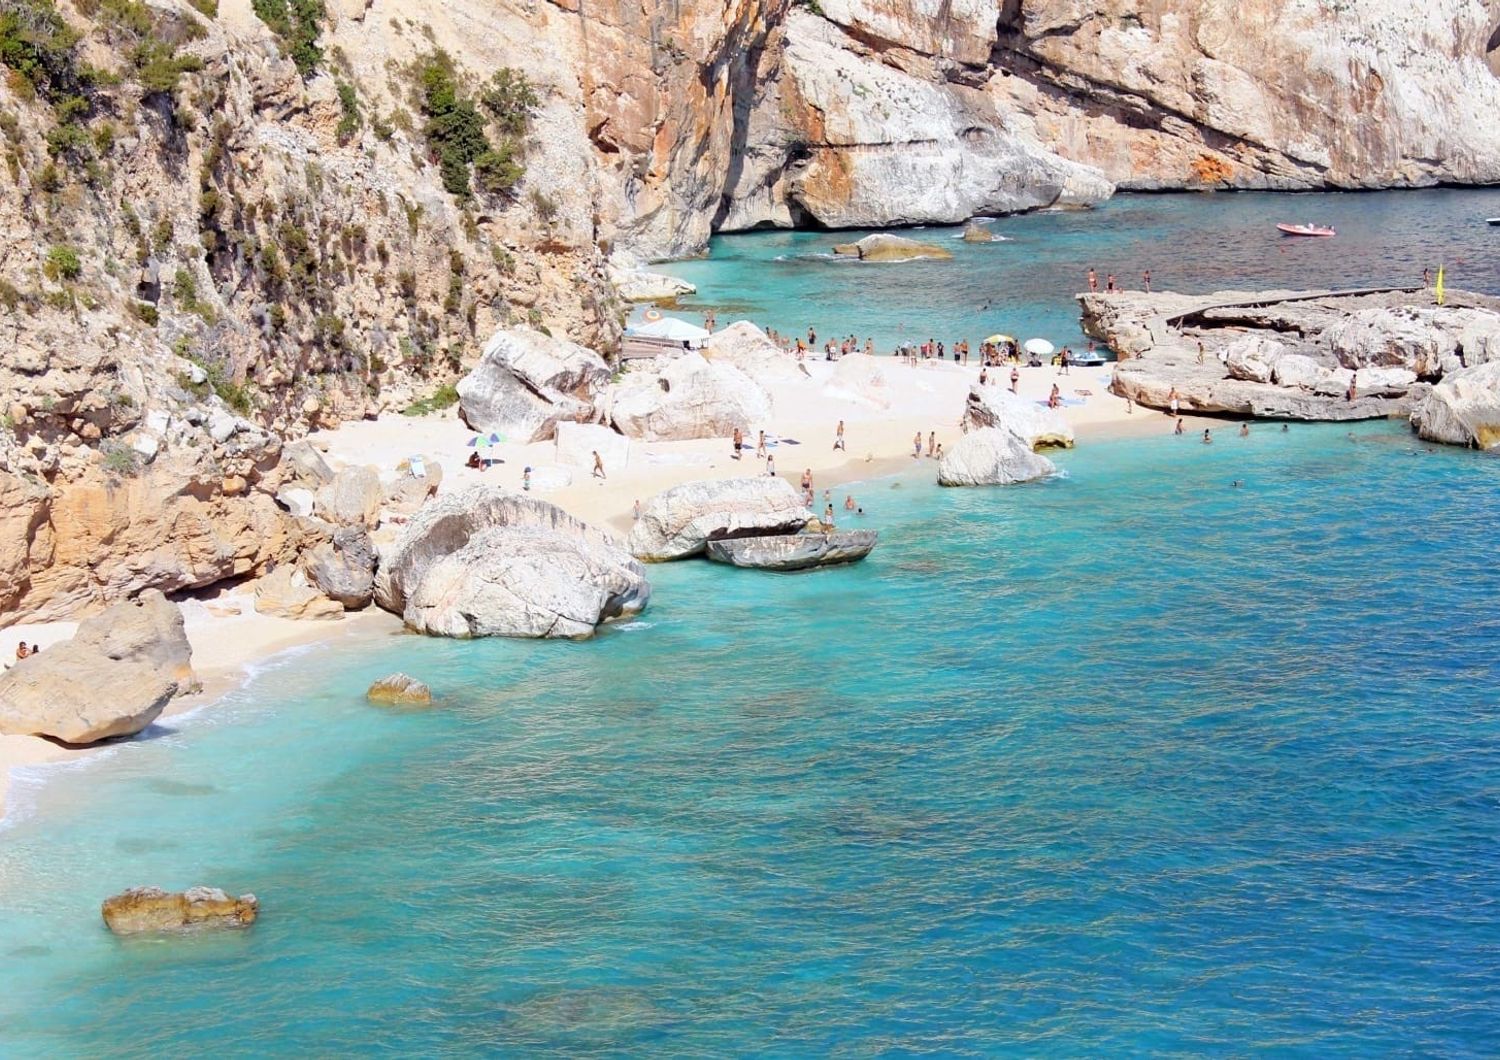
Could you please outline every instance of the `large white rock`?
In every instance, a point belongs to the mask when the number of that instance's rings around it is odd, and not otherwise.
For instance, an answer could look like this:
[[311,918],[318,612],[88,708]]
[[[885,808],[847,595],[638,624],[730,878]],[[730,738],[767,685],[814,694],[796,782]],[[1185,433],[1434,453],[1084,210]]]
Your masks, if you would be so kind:
[[1329,369],[1311,357],[1302,354],[1288,353],[1278,358],[1274,364],[1273,377],[1275,383],[1282,386],[1313,390],[1328,377]]
[[1491,362],[1451,373],[1443,378],[1413,410],[1410,421],[1421,437],[1438,442],[1488,449],[1500,448],[1500,362]]
[[939,461],[938,482],[944,486],[973,486],[1004,485],[1037,480],[1052,474],[1056,469],[1050,460],[1036,453],[1023,441],[1008,430],[992,427],[967,432]]
[[1402,367],[1374,367],[1359,369],[1355,374],[1355,386],[1357,395],[1398,396],[1405,394],[1417,381],[1416,374],[1409,369]]
[[1404,367],[1425,378],[1500,359],[1500,314],[1481,309],[1458,307],[1410,306],[1394,308],[1373,308],[1356,311],[1323,331],[1323,337],[1341,365],[1350,368],[1381,367]]
[[1073,447],[1075,439],[1074,430],[1060,412],[1030,399],[1021,398],[1001,386],[973,384],[970,389],[965,408],[962,426],[966,432],[998,427],[1016,436],[1032,449],[1043,447]]
[[888,380],[878,360],[865,354],[849,354],[835,362],[823,390],[826,396],[877,410],[889,410],[893,401],[893,394]]
[[703,350],[703,356],[711,362],[731,365],[759,383],[766,384],[779,381],[805,381],[810,375],[791,353],[781,349],[758,327],[747,321],[737,321],[713,334]]
[[654,562],[672,560],[702,554],[709,539],[794,533],[804,528],[814,514],[804,506],[795,488],[783,478],[764,477],[688,482],[658,494],[647,503],[628,536],[628,548],[638,558]]
[[769,421],[772,406],[769,394],[748,375],[729,364],[711,363],[697,352],[685,352],[669,360],[656,374],[632,370],[611,390],[608,413],[615,427],[625,436],[647,440],[678,440],[728,437],[736,427],[747,433]]
[[13,664],[0,678],[0,733],[44,736],[72,744],[84,744],[140,732],[156,718],[175,693],[197,686],[191,667],[191,650],[180,609],[155,589],[144,591],[137,600],[119,603],[80,623],[73,638]]
[[640,612],[649,600],[650,588],[642,568],[612,536],[571,517],[552,504],[491,486],[478,486],[432,501],[414,516],[396,543],[384,552],[376,583],[376,602],[383,608],[401,616],[409,629],[442,636],[588,637],[606,620]]
[[1260,335],[1248,334],[1229,343],[1223,351],[1228,372],[1232,378],[1264,383],[1272,381],[1276,362],[1289,351],[1284,344]]
[[612,474],[629,466],[630,440],[611,428],[604,425],[564,422],[558,424],[555,438],[556,458],[558,462],[583,469],[587,475],[593,472],[593,453],[598,452],[604,464],[607,474]]
[[319,490],[317,507],[329,521],[341,526],[360,526],[371,528],[377,525],[385,493],[377,468],[371,465],[345,467],[339,470],[328,485]]
[[635,303],[672,301],[682,296],[697,292],[695,285],[676,277],[639,268],[618,267],[612,264],[608,273],[610,281],[623,301]]
[[585,347],[523,327],[498,330],[488,342],[477,366],[458,383],[461,416],[476,432],[501,432],[510,441],[529,442],[552,438],[559,421],[585,421],[593,417],[596,395],[611,375],[602,357]]

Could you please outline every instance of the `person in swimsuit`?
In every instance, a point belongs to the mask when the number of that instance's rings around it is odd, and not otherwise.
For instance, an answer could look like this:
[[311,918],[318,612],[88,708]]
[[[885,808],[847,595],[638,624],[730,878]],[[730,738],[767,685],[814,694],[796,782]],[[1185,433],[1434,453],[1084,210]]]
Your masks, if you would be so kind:
[[919,430],[914,437],[914,450],[913,455],[914,459],[920,459],[922,446],[922,437]]
[[757,457],[764,459],[767,455],[766,436],[764,430],[760,430],[758,436],[758,440],[756,452]]
[[1211,431],[1206,427],[1203,432],[1202,441],[1203,444],[1212,444]]
[[732,439],[733,451],[732,458],[738,461],[742,458],[743,440],[742,430],[737,426],[733,432]]
[[1169,399],[1169,415],[1174,416],[1178,416],[1179,406],[1179,398],[1175,386],[1170,389],[1168,397]]
[[836,451],[846,451],[845,438],[845,425],[842,419],[838,421],[836,432],[836,437],[833,448]]
[[1010,375],[1011,390],[1013,394],[1018,394],[1019,372],[1017,367],[1013,366]]
[[1093,267],[1089,267],[1087,274],[1087,281],[1088,287],[1091,293],[1097,293],[1098,289],[1098,281],[1096,271]]
[[929,432],[927,443],[927,454],[929,458],[934,456],[936,442],[935,437],[935,431],[933,432]]
[[1184,423],[1182,419],[1178,418],[1175,425],[1174,434],[1179,436],[1184,434]]
[[834,506],[830,503],[826,506],[823,520],[824,526],[832,528],[835,524]]
[[846,498],[843,506],[845,511],[850,511],[855,510],[856,506],[854,499],[851,494],[846,494]]
[[1144,288],[1146,293],[1151,293],[1151,274],[1149,269],[1145,269],[1143,274]]
[[1250,432],[1248,424],[1247,422],[1241,424],[1239,435],[1241,437],[1248,437]]
[[602,479],[607,478],[600,454],[596,451],[593,451],[594,468],[592,473],[594,477]]
[[769,454],[768,452],[766,459],[766,474],[771,477],[775,477],[776,474],[774,460],[774,454]]
[[1048,400],[1048,407],[1054,409],[1059,407],[1061,400],[1060,389],[1055,382],[1052,387]]

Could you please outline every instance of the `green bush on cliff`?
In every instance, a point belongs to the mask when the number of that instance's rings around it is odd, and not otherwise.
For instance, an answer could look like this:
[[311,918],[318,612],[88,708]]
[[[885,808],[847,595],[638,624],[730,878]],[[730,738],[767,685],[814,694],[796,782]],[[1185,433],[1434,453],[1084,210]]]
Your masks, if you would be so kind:
[[0,62],[20,76],[12,85],[31,96],[40,95],[50,101],[75,92],[79,82],[74,50],[80,35],[66,24],[50,0],[7,0],[0,8]]
[[486,131],[487,121],[473,99],[465,97],[454,62],[445,52],[435,51],[419,60],[414,70],[420,110],[425,118],[423,129],[429,151],[438,163],[444,189],[462,200],[472,196],[471,178],[481,192],[494,195],[509,193],[525,174],[517,139],[526,129],[539,97],[524,75],[508,68],[498,71],[477,98],[500,133],[499,145],[492,143]]
[[81,276],[82,268],[78,252],[73,248],[64,244],[51,247],[43,264],[44,275],[55,281],[64,280],[75,280]]
[[345,81],[337,81],[337,88],[341,109],[341,116],[336,132],[340,142],[345,142],[362,126],[363,121],[358,102],[357,90],[353,84]]
[[253,11],[281,40],[300,72],[305,76],[313,72],[323,59],[323,53],[319,43],[321,24],[327,15],[322,0],[252,0]]

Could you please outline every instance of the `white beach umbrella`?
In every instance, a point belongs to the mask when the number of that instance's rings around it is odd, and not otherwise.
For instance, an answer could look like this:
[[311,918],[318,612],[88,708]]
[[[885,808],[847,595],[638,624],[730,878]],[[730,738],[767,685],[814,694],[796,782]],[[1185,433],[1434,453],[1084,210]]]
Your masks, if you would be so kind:
[[1055,352],[1055,346],[1050,342],[1041,338],[1033,338],[1026,341],[1023,348],[1028,352],[1041,356],[1048,356]]

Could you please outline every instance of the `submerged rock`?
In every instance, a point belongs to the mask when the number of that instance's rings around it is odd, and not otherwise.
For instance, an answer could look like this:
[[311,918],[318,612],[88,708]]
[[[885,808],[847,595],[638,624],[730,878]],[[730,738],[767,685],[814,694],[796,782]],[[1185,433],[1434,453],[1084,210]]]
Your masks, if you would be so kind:
[[967,432],[939,461],[938,482],[944,486],[978,486],[1015,484],[1044,478],[1056,471],[1052,461],[1034,452],[1028,444],[1009,431],[994,426]]
[[404,673],[398,672],[375,681],[367,690],[366,697],[369,702],[386,705],[430,705],[432,701],[432,694],[429,686]]
[[975,431],[990,428],[1002,429],[1016,436],[1033,449],[1045,447],[1073,447],[1075,440],[1074,430],[1060,412],[1036,401],[1019,397],[1002,386],[972,384],[966,403],[962,426],[965,431]]
[[119,603],[80,623],[73,638],[13,664],[0,678],[0,734],[41,735],[72,744],[84,744],[137,733],[153,722],[175,693],[197,687],[191,667],[191,650],[180,609],[156,590],[147,590],[135,601]]
[[501,432],[508,440],[525,443],[553,438],[558,421],[587,421],[593,414],[596,395],[609,379],[610,371],[598,354],[582,346],[528,328],[518,327],[498,330],[489,340],[477,366],[459,382],[460,413],[464,421],[477,432]]
[[479,486],[436,500],[418,511],[382,563],[376,581],[376,601],[382,608],[400,615],[411,630],[441,636],[588,637],[605,621],[639,612],[649,600],[650,588],[642,568],[613,537],[578,520],[549,503],[491,486]]
[[1422,438],[1443,443],[1470,446],[1486,450],[1500,448],[1500,361],[1452,372],[1435,386],[1417,406],[1411,416],[1411,424]]
[[654,563],[700,555],[710,540],[795,533],[805,527],[812,516],[793,486],[783,479],[767,476],[690,482],[669,489],[649,500],[629,534],[628,547],[637,558]]
[[199,886],[180,892],[168,892],[156,887],[136,887],[106,899],[102,904],[101,913],[106,926],[116,935],[157,934],[177,934],[218,929],[242,929],[250,926],[258,918],[259,902],[254,894],[233,897],[220,889]]
[[996,237],[990,229],[975,221],[971,220],[965,224],[962,233],[962,241],[969,243],[986,243],[995,241]]
[[836,245],[833,253],[843,256],[855,256],[861,260],[875,262],[900,262],[924,259],[944,260],[951,259],[953,255],[948,249],[889,234],[877,234],[865,237],[854,243]]
[[866,557],[877,544],[878,533],[873,530],[830,531],[711,540],[706,543],[706,555],[711,560],[740,567],[777,571],[791,571],[856,562]]

